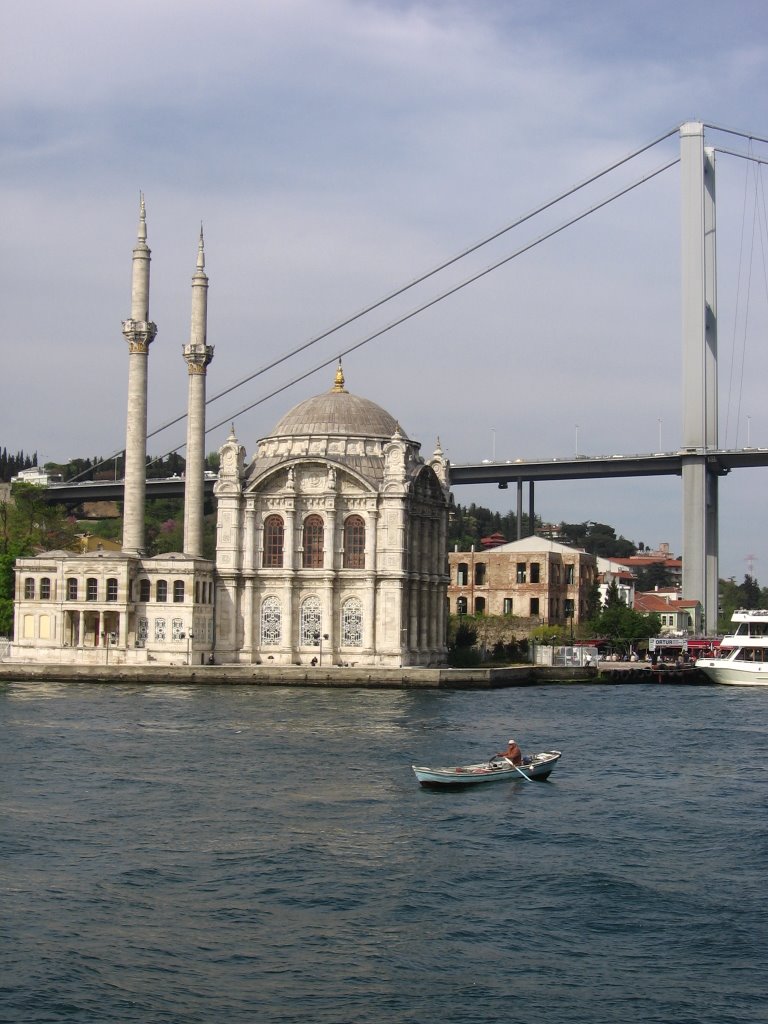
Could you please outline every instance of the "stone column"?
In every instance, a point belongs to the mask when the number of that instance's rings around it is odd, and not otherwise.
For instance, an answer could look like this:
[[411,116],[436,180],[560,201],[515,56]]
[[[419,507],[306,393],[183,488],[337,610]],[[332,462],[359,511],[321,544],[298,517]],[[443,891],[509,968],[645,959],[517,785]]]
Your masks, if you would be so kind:
[[206,370],[213,357],[213,347],[206,344],[207,322],[207,299],[208,279],[204,269],[205,264],[203,234],[201,227],[198,250],[197,268],[192,280],[192,306],[190,344],[183,349],[183,355],[188,367],[188,406],[185,483],[184,532],[183,550],[187,554],[201,558],[203,551],[205,443]]
[[148,304],[149,300],[150,250],[147,245],[146,214],[143,195],[140,202],[140,217],[137,243],[133,253],[131,317],[123,322],[122,331],[129,345],[128,398],[126,434],[124,489],[123,551],[142,553],[144,547],[145,497],[146,490],[148,350],[157,330],[156,325],[149,321]]

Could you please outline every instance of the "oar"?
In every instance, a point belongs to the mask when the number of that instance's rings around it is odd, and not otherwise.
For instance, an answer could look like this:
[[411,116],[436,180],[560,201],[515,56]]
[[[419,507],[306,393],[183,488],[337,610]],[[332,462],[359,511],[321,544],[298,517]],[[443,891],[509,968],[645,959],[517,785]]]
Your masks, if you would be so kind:
[[507,761],[525,780],[529,782],[533,782],[533,779],[531,778],[516,765],[510,758],[504,757],[503,760]]

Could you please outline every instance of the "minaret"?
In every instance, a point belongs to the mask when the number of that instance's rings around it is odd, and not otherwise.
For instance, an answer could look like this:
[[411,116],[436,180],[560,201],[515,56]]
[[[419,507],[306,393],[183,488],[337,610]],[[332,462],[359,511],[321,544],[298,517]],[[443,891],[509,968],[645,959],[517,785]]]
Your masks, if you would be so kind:
[[183,356],[188,366],[188,405],[185,484],[184,533],[183,551],[187,554],[201,558],[203,551],[203,538],[205,438],[206,370],[213,357],[213,347],[206,344],[207,330],[207,299],[208,279],[204,269],[205,263],[203,231],[201,224],[196,271],[192,279],[192,302],[190,344],[183,348]]
[[122,323],[122,331],[129,345],[128,400],[126,434],[123,533],[123,551],[139,555],[144,549],[145,499],[146,487],[148,350],[157,330],[156,325],[149,321],[150,250],[147,245],[146,214],[143,193],[140,199],[140,213],[137,242],[133,251],[131,305],[131,316]]

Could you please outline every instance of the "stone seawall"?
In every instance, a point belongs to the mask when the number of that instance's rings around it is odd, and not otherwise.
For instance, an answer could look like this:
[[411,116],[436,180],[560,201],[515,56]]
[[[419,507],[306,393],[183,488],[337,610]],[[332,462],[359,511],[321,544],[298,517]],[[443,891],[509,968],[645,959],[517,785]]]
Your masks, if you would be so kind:
[[494,689],[552,683],[589,683],[598,681],[596,669],[582,668],[554,668],[525,665],[496,668],[457,669],[433,668],[380,669],[345,667],[266,667],[249,665],[177,666],[79,666],[0,662],[0,682],[37,682],[188,685],[244,685],[394,689]]

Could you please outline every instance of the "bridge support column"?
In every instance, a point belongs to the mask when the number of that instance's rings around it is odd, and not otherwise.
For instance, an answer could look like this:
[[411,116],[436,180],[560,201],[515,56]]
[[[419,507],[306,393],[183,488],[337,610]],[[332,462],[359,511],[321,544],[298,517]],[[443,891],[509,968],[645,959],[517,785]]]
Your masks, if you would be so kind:
[[529,479],[529,514],[528,535],[532,537],[535,533],[535,514],[534,491],[534,481]]
[[707,452],[718,448],[715,197],[715,159],[713,150],[704,147],[704,124],[694,122],[684,124],[680,130],[682,195],[682,329],[683,355],[683,597],[702,601],[707,632],[716,631],[718,603],[718,484],[717,469],[708,463]]

